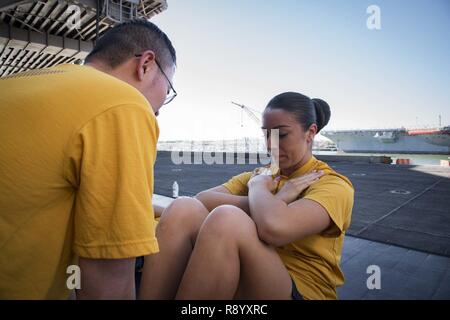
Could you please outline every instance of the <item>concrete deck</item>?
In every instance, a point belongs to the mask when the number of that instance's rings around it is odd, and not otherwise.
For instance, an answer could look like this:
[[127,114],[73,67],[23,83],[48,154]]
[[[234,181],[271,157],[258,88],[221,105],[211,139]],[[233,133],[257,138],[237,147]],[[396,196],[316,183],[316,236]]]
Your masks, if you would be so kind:
[[[450,299],[450,258],[431,254],[366,240],[346,235],[342,257],[341,264],[346,280],[345,284],[337,290],[339,299],[347,300],[374,299],[397,300],[402,299]],[[367,280],[369,276],[366,269],[371,265],[377,265],[381,271],[381,289],[368,290],[367,285]],[[154,203],[164,207],[168,206],[174,199],[155,194],[153,199]]]
[[[370,157],[352,157],[328,156],[326,162],[337,171],[347,176],[352,182],[355,188],[355,202],[352,217],[352,222],[348,234],[357,237],[435,254],[450,256],[450,167],[430,166],[406,166],[371,163]],[[167,196],[172,196],[172,185],[175,180],[179,183],[179,195],[193,196],[200,191],[222,184],[234,175],[247,171],[253,170],[257,165],[245,164],[176,164],[172,161],[170,152],[159,152],[155,167],[155,193]]]
[[[416,300],[445,299],[450,299],[450,258],[395,246],[362,239],[350,236],[346,236],[341,263],[346,280],[345,285],[338,289],[339,299],[385,299],[389,300],[410,299]],[[371,265],[376,265],[380,267],[381,275],[381,290],[376,289],[368,290],[367,285],[368,276],[367,267]]]

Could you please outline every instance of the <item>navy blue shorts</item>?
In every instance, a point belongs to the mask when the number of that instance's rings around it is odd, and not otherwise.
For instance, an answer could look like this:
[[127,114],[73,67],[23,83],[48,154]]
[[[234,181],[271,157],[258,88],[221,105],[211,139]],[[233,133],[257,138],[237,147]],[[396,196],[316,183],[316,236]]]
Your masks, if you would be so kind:
[[291,295],[293,300],[304,300],[302,296],[298,290],[296,286],[294,281],[291,278],[292,282],[292,291]]

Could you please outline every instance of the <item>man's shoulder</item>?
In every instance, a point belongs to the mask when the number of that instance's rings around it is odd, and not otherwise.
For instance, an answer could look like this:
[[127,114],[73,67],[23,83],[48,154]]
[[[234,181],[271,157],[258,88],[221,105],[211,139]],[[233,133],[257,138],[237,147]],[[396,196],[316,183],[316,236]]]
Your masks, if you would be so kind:
[[149,104],[145,97],[135,88],[131,85],[115,77],[89,66],[62,65],[60,69],[70,70],[67,76],[72,76],[81,94],[85,94],[90,96],[95,95],[105,101],[111,101],[111,103],[115,105],[124,104],[131,104],[140,105],[145,107],[149,107]]
[[56,68],[58,70],[66,70],[67,74],[64,79],[67,83],[63,86],[67,91],[70,101],[66,101],[65,105],[75,121],[78,119],[82,122],[92,119],[104,113],[125,108],[130,111],[143,112],[147,112],[154,117],[152,109],[149,103],[143,95],[135,88],[129,84],[117,78],[88,66],[63,65]]
[[1,87],[6,96],[1,98],[9,100],[25,100],[20,103],[32,100],[39,101],[47,105],[54,103],[58,105],[64,104],[65,108],[76,107],[80,112],[84,105],[90,109],[97,107],[100,108],[111,105],[130,104],[140,105],[146,108],[150,108],[149,102],[146,99],[138,90],[129,84],[117,78],[87,65],[65,64],[61,64],[48,68],[30,70],[2,78]]

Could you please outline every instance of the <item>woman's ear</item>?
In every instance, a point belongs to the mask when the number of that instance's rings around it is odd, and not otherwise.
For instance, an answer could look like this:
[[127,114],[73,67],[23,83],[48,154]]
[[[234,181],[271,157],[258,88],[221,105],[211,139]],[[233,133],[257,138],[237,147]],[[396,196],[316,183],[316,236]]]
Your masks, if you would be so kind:
[[314,122],[309,128],[307,134],[307,141],[308,143],[312,143],[316,134],[317,134],[318,127],[317,126]]

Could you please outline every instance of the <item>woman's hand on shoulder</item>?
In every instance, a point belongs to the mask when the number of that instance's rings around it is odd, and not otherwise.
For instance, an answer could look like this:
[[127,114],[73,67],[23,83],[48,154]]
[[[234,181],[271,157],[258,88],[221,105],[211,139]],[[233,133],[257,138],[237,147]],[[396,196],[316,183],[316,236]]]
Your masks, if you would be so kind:
[[250,179],[247,184],[248,188],[263,187],[270,191],[271,192],[275,191],[277,187],[280,180],[280,178],[278,177],[274,178],[270,175],[266,174],[260,174],[255,171],[252,175]]
[[324,173],[323,171],[316,171],[309,173],[293,179],[288,180],[278,192],[275,196],[276,197],[281,200],[288,204],[296,200],[301,193],[307,188],[311,185],[318,181]]

